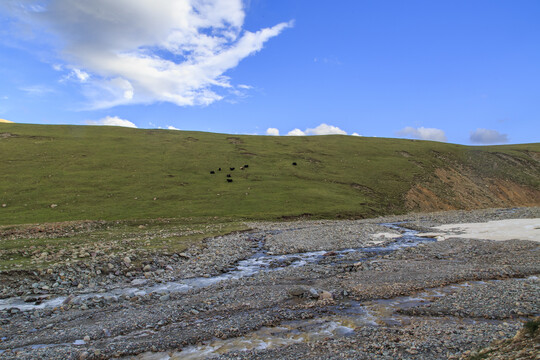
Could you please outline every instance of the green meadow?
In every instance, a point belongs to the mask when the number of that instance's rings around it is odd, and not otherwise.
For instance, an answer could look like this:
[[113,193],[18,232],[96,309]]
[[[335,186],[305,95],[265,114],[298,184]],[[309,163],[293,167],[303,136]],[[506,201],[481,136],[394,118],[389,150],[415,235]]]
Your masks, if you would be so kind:
[[[309,215],[315,218],[368,217],[405,211],[404,196],[414,184],[428,182],[437,168],[454,167],[467,167],[482,175],[507,179],[539,189],[538,163],[531,168],[531,154],[540,154],[540,144],[473,147],[426,141],[345,136],[280,137],[236,135],[181,131],[136,129],[112,127],[0,124],[0,225],[80,220],[111,220],[168,218],[275,219]],[[501,154],[513,160],[500,162],[494,168],[493,161],[501,158]],[[232,183],[227,182],[226,174],[231,174]],[[250,166],[241,171],[243,165]]]

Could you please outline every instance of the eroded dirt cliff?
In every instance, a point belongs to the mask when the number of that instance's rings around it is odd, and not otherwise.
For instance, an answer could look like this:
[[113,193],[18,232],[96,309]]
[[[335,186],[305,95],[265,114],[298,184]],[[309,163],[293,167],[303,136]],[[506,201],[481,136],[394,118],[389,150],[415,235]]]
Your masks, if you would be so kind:
[[484,152],[480,154],[472,152],[465,163],[459,163],[449,160],[447,166],[436,168],[429,179],[414,184],[405,196],[405,206],[408,210],[419,211],[429,211],[463,209],[469,210],[474,209],[495,207],[534,206],[540,204],[540,189],[538,183],[540,179],[540,153],[528,151],[515,156],[509,154]]

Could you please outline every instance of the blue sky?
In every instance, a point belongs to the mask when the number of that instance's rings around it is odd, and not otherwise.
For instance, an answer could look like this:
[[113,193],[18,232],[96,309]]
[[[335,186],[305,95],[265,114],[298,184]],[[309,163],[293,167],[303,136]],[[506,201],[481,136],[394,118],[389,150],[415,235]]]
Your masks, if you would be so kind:
[[104,124],[245,134],[296,135],[340,134],[424,139],[464,144],[526,143],[540,141],[540,2],[533,0],[510,1],[488,0],[408,1],[192,0],[93,0],[1,0],[0,12],[0,117],[19,123],[57,124]]

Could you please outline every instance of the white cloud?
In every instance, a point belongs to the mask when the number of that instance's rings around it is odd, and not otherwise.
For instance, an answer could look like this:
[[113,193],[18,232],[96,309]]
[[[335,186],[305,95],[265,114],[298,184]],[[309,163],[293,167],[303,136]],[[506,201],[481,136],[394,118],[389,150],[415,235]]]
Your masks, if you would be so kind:
[[167,126],[167,129],[172,130],[181,130],[173,126],[168,125],[170,126]]
[[317,135],[332,135],[336,134],[343,135],[347,135],[347,132],[335,126],[329,125],[323,123],[318,126],[314,128],[308,128],[304,131],[297,128],[287,133],[288,136],[296,136]]
[[411,127],[407,127],[397,132],[398,135],[403,136],[410,137],[423,140],[429,140],[442,142],[446,142],[447,140],[445,133],[443,130],[435,128],[426,128],[422,127],[416,128]]
[[[81,83],[85,83],[90,77],[90,75],[86,72],[76,68],[73,68],[60,80],[61,82],[69,80],[75,80]],[[59,67],[53,66],[54,69],[58,71],[63,71],[64,69],[63,67],[57,68]]]
[[352,136],[356,136],[360,137],[363,136],[359,134],[355,132],[354,132],[350,135]]
[[310,128],[306,129],[305,133],[308,135],[329,135],[334,134],[347,135],[347,133],[339,128],[334,126],[328,125],[324,123],[322,124],[321,124],[315,128]]
[[242,30],[245,15],[242,0],[155,0],[151,1],[111,0],[76,1],[72,0],[5,0],[4,6],[11,14],[22,22],[50,34],[58,40],[57,50],[60,57],[66,62],[65,66],[55,65],[55,69],[72,69],[77,80],[84,82],[83,91],[90,99],[92,108],[105,108],[123,104],[169,102],[179,106],[206,105],[221,99],[218,88],[232,88],[230,79],[223,74],[236,66],[242,59],[261,50],[265,42],[281,33],[286,28],[292,26],[292,22],[280,24],[254,32]]
[[86,124],[91,125],[97,125],[116,126],[129,127],[134,128],[138,128],[135,124],[130,121],[123,119],[120,118],[116,116],[112,117],[110,116],[106,116],[106,117],[96,121],[91,121],[93,120],[86,121]]
[[279,136],[279,130],[276,128],[268,128],[266,131],[266,135],[277,136]]
[[74,68],[72,71],[72,72],[77,79],[81,82],[85,82],[89,79],[90,75],[86,72],[79,69]]
[[506,143],[508,142],[508,138],[507,134],[502,134],[495,130],[479,128],[470,133],[470,142],[477,144],[489,144]]
[[295,129],[288,132],[287,135],[288,136],[304,136],[307,134],[301,130],[297,128],[295,128]]

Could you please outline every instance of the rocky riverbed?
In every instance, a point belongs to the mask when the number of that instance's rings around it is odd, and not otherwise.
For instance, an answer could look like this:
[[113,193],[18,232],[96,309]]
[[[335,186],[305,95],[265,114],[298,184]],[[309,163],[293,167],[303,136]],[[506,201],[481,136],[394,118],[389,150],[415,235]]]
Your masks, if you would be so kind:
[[[41,272],[0,273],[0,358],[94,359],[119,358],[153,359],[186,358],[275,358],[438,359],[466,357],[496,341],[512,338],[527,320],[540,315],[540,243],[513,237],[507,241],[455,238],[442,241],[416,237],[413,231],[430,232],[438,225],[509,219],[533,219],[540,229],[540,207],[418,214],[363,220],[323,221],[299,221],[283,223],[249,223],[252,230],[204,240],[206,246],[189,249],[183,253],[149,259],[127,254],[111,263],[105,254],[92,262],[61,266]],[[521,358],[536,358],[539,349],[532,344]]]

